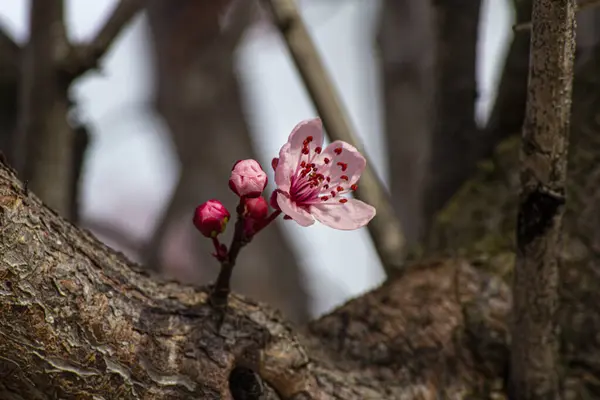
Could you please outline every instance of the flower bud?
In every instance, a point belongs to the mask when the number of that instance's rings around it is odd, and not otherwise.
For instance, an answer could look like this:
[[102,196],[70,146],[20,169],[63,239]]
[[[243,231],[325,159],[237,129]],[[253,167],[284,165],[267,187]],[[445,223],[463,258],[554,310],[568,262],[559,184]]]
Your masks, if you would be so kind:
[[226,226],[230,218],[230,214],[224,205],[219,200],[209,200],[196,208],[193,219],[193,222],[196,228],[206,237],[213,238],[225,231]]
[[266,200],[261,196],[254,198],[247,198],[244,203],[245,207],[245,216],[246,216],[255,220],[261,220],[267,217],[268,213],[268,205]]
[[238,161],[234,166],[232,170],[229,182],[229,186],[234,193],[241,197],[256,197],[260,196],[267,184],[267,176],[257,161],[252,159]]

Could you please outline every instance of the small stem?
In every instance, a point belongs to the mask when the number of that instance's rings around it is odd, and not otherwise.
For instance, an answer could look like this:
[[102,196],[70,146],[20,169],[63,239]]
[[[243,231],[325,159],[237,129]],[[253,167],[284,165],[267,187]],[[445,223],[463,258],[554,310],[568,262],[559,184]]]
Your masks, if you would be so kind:
[[253,234],[253,236],[260,232],[263,229],[267,226],[273,221],[282,213],[281,210],[276,210],[259,224],[257,228]]
[[209,300],[212,305],[218,308],[223,308],[227,305],[227,301],[230,290],[230,283],[233,270],[238,255],[242,247],[245,245],[244,234],[243,201],[241,200],[237,208],[237,220],[235,226],[234,236],[231,243],[226,259],[221,262],[221,268],[213,289]]

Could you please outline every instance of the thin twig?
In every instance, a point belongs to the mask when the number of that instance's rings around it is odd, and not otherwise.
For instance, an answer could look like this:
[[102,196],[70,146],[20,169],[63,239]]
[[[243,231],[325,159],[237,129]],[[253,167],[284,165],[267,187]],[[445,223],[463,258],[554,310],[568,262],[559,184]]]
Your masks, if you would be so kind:
[[[272,12],[275,24],[283,36],[297,68],[316,108],[319,113],[329,137],[333,140],[342,140],[353,145],[364,154],[364,150],[355,135],[345,112],[318,53],[293,0],[263,0],[268,9]],[[375,173],[369,161],[360,181],[360,188],[356,193],[356,197],[374,206],[377,211],[377,215],[368,226],[369,231],[388,277],[400,268],[404,260],[404,249],[405,239],[398,219],[394,212],[388,195],[382,183]]]
[[557,370],[558,354],[558,338],[556,320],[559,297],[558,293],[559,279],[558,256],[561,248],[560,235],[565,202],[567,157],[570,125],[573,71],[575,55],[575,23],[576,5],[575,0],[534,0],[532,14],[532,31],[527,102],[521,150],[521,192],[519,202],[517,229],[517,252],[513,290],[514,297],[510,375],[510,398],[519,400],[560,399],[559,375]]
[[119,35],[128,24],[142,9],[145,4],[145,0],[121,0],[115,7],[100,28],[92,40],[87,43],[73,46],[69,55],[64,62],[63,70],[71,77],[74,78],[92,69],[97,68],[99,62],[115,42]]
[[[594,8],[600,6],[600,0],[578,0],[577,5],[576,12],[582,11],[582,10]],[[513,26],[513,32],[522,32],[526,31],[531,30],[533,22],[529,21],[524,23],[520,23]]]

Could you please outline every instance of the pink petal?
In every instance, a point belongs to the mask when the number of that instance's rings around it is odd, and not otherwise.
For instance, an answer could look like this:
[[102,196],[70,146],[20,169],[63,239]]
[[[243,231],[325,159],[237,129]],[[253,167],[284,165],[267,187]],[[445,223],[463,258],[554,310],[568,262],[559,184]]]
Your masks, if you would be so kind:
[[349,199],[345,204],[337,203],[329,203],[314,205],[310,207],[310,213],[321,223],[332,228],[342,230],[354,230],[365,226],[376,214],[375,208],[368,204],[356,199]]
[[278,192],[277,197],[277,202],[280,208],[283,213],[296,221],[300,225],[306,227],[314,224],[314,220],[310,213],[303,209],[299,207],[286,196],[285,194]]
[[305,141],[310,135],[313,139],[309,142],[308,146],[311,156],[315,154],[314,150],[318,147],[322,148],[324,139],[322,123],[320,118],[313,118],[315,119],[304,120],[296,125],[289,136],[288,142],[291,146],[291,151],[294,153],[298,152],[298,156],[299,158]]
[[290,152],[291,144],[285,143],[280,150],[278,162],[275,171],[275,182],[278,188],[279,189],[285,192],[289,192],[291,184],[291,178],[296,173],[296,169],[299,161],[298,157]]
[[[366,166],[366,160],[358,150],[354,146],[342,141],[334,141],[326,147],[318,161],[322,161],[325,157],[330,159],[328,174],[331,178],[330,186],[337,185],[341,185],[346,188],[354,184],[358,181]],[[336,148],[341,148],[342,151],[338,156],[335,152]],[[336,163],[343,163],[346,167],[345,171]],[[348,181],[343,181],[340,177],[344,175],[348,177]]]

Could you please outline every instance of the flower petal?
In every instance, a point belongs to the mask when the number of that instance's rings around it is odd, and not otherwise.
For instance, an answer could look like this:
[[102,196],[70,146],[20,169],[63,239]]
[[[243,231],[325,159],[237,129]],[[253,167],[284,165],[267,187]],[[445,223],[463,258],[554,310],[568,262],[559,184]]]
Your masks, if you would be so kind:
[[298,158],[293,155],[290,151],[291,144],[287,143],[282,146],[279,153],[279,157],[275,171],[275,182],[278,188],[279,189],[285,192],[289,192],[292,177],[295,173],[298,162]]
[[311,156],[315,154],[314,150],[318,147],[322,148],[324,139],[322,123],[320,118],[315,118],[313,119],[305,120],[297,124],[289,135],[288,142],[291,146],[291,151],[294,153],[298,153],[299,158],[305,142],[309,136],[313,138],[308,142],[308,146]]
[[368,204],[356,199],[346,199],[348,200],[345,204],[331,202],[310,206],[310,213],[321,223],[332,228],[342,230],[354,230],[365,226],[376,214],[375,208]]
[[278,192],[277,197],[277,202],[280,208],[283,213],[296,221],[300,225],[306,227],[314,224],[314,219],[309,212],[299,207],[293,202],[284,193]]
[[[331,180],[330,186],[338,185],[342,186],[346,189],[358,181],[366,166],[366,160],[358,150],[354,146],[342,141],[335,141],[328,145],[319,158],[319,163],[326,158],[330,160],[327,172],[320,172],[330,176]],[[348,180],[341,180],[342,175],[348,177]],[[339,154],[336,153],[336,148],[338,152],[341,150]]]

